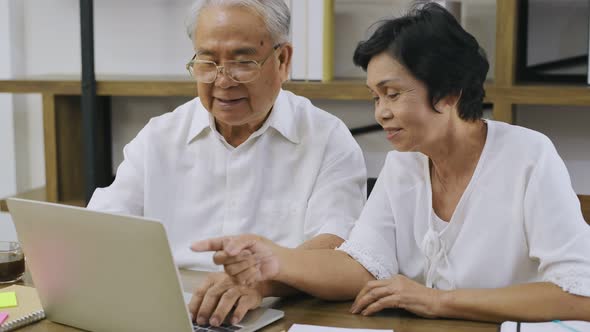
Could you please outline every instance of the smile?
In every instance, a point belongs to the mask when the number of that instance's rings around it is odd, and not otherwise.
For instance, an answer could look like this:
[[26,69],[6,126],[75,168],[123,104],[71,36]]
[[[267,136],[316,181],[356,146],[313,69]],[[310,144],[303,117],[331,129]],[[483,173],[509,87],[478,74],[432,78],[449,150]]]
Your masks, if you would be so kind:
[[214,98],[221,106],[232,106],[241,102],[245,100],[245,98],[229,99]]
[[386,128],[384,129],[387,135],[387,139],[389,140],[393,139],[400,134],[403,130],[402,128]]

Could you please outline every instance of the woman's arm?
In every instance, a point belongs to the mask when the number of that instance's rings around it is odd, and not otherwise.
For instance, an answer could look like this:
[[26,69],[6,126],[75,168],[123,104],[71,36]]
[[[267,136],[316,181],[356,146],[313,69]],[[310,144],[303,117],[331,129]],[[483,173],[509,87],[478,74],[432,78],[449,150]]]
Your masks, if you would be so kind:
[[279,256],[281,264],[275,280],[291,286],[311,295],[326,300],[349,300],[354,298],[367,282],[375,279],[365,268],[343,251],[333,250],[314,250],[286,249],[280,251]]
[[[280,297],[291,296],[300,293],[301,291],[282,282],[271,280],[258,283],[257,288],[262,296],[263,297]],[[325,249],[334,249],[341,245],[344,241],[338,236],[330,234],[321,234],[305,242],[296,248],[306,250]]]
[[429,288],[403,276],[398,275],[390,279],[371,281],[360,291],[351,309],[352,313],[370,315],[387,308],[398,308],[407,310],[423,317],[432,318],[452,318],[496,322],[501,322],[509,320],[520,321],[547,321],[556,319],[567,320],[590,320],[590,298],[569,294],[554,284],[546,282],[532,283],[494,289],[462,289],[446,291]]
[[590,321],[590,298],[567,293],[553,283],[541,282],[518,285],[496,289],[462,289],[443,292],[441,299],[440,316],[454,318],[498,322],[509,320],[528,321],[547,321],[556,319],[565,320],[581,320]]
[[191,248],[196,251],[217,251],[214,257],[214,262],[219,265],[223,265],[226,272],[238,283],[247,284],[270,280],[277,281],[317,297],[329,300],[344,300],[354,298],[360,289],[370,280],[375,279],[368,271],[344,252],[330,249],[323,249],[311,250],[299,248],[292,249],[279,246],[269,240],[256,235],[243,235],[235,237],[227,237],[211,239],[195,243]]
[[[194,292],[188,307],[193,318],[201,325],[208,323],[214,326],[218,326],[231,314],[231,323],[235,324],[240,321],[248,311],[260,306],[263,297],[274,296],[287,296],[299,293],[297,289],[276,281],[267,281],[259,283],[252,287],[235,284],[227,274],[223,273],[209,274],[206,279]],[[339,237],[332,234],[321,234],[299,245],[299,249],[333,249],[339,246],[344,241]]]

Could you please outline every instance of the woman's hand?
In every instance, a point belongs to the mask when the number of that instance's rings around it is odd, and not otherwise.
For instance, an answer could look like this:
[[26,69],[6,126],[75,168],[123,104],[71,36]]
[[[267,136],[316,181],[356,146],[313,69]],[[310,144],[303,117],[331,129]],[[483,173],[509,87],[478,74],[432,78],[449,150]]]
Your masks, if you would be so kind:
[[395,277],[385,280],[376,280],[368,282],[364,288],[359,292],[350,310],[354,314],[371,315],[384,309],[389,308],[401,308],[423,317],[430,318],[434,318],[439,316],[442,291],[434,289],[428,288],[408,278],[401,275],[396,275]]
[[282,248],[271,241],[265,238],[255,235],[242,235],[236,236],[214,238],[197,242],[192,244],[191,249],[198,252],[212,251],[216,251],[213,259],[215,264],[224,266],[225,271],[236,283],[244,285],[250,285],[275,278],[279,271],[279,259],[277,254]]

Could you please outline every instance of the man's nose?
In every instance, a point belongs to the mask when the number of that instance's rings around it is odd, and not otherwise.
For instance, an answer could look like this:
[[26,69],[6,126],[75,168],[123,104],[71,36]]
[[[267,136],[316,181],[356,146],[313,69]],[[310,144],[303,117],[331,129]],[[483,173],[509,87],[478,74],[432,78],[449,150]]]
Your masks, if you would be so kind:
[[219,66],[217,69],[217,74],[215,82],[214,82],[216,86],[222,88],[226,88],[237,85],[238,83],[231,79],[224,66]]

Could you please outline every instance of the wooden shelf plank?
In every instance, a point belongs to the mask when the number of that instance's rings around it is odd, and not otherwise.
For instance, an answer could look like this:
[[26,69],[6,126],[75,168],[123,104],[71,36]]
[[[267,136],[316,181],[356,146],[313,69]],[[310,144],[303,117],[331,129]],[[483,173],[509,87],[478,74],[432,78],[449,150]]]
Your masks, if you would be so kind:
[[[16,196],[13,197],[33,200],[46,201],[46,191],[44,186],[40,188],[35,189],[15,195]],[[9,211],[8,210],[6,203],[6,199],[1,199],[0,202],[0,211],[5,212]]]
[[590,106],[590,86],[584,85],[552,85],[530,84],[520,84],[510,87],[495,87],[495,93],[500,97],[510,103],[524,105],[567,105]]
[[[486,102],[500,102],[525,105],[590,105],[590,86],[584,85],[563,85],[519,84],[512,86],[499,86],[491,82],[485,84],[486,92]],[[121,76],[104,76],[97,81],[97,94],[101,96],[176,96],[193,97],[197,95],[195,83],[189,79],[175,76],[163,77]],[[371,100],[370,95],[363,80],[335,80],[330,82],[317,82],[289,81],[284,84],[284,88],[293,92],[311,99],[352,100]],[[81,90],[80,82],[73,77],[63,76],[48,76],[17,80],[0,80],[0,92],[15,93],[42,93],[60,95],[79,95]]]
[[[178,76],[149,77],[145,76],[99,76],[97,82],[97,95],[102,96],[176,96],[193,97],[197,96],[195,81]],[[289,81],[284,84],[284,88],[296,94],[312,99],[349,100],[372,100],[363,80],[337,80],[326,82]],[[0,92],[15,93],[41,93],[59,95],[79,95],[81,91],[80,80],[73,76],[43,76],[25,79],[5,80],[0,80]],[[496,95],[493,84],[486,84],[487,102],[491,102]]]
[[81,93],[81,86],[79,82],[73,81],[55,81],[31,79],[18,79],[14,80],[0,80],[0,92],[9,93],[35,93],[68,94],[72,94],[76,95]]
[[[45,186],[40,188],[35,189],[25,192],[21,193],[11,197],[26,199],[47,202],[46,190]],[[68,200],[70,201],[59,202],[60,204],[64,204],[83,207],[85,206],[85,202],[82,200]],[[0,199],[0,212],[8,212],[8,208],[6,202],[7,197],[3,199]]]

